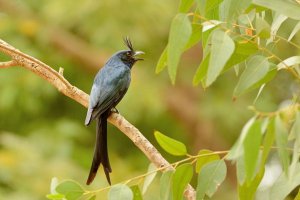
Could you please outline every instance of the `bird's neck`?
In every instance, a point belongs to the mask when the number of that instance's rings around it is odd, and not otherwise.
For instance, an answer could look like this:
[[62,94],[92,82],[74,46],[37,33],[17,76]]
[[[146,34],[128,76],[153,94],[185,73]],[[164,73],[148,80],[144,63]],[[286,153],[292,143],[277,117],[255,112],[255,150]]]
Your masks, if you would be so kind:
[[131,69],[135,62],[136,61],[124,61],[120,59],[116,60],[117,59],[111,59],[106,63],[111,65],[115,64],[119,64],[122,63],[126,65],[129,69]]
[[133,66],[135,62],[133,61],[134,62],[127,61],[123,61],[124,64],[131,69]]

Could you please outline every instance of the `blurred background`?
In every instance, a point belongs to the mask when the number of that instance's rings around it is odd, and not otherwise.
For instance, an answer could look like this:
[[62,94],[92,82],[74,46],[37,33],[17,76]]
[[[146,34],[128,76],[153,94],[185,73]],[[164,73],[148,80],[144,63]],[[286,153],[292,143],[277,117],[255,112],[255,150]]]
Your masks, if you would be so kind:
[[[95,75],[100,68],[113,53],[124,48],[123,37],[129,36],[135,48],[146,52],[145,61],[137,63],[132,70],[132,81],[130,89],[118,107],[121,114],[141,131],[161,152],[171,163],[183,158],[170,156],[161,149],[154,139],[153,131],[157,130],[186,144],[190,154],[196,154],[201,149],[228,150],[237,138],[243,125],[254,114],[246,108],[253,103],[257,91],[252,92],[232,102],[232,92],[237,80],[233,71],[229,71],[212,86],[205,91],[200,87],[192,87],[192,79],[202,57],[201,44],[197,45],[183,55],[175,86],[171,84],[166,70],[159,74],[155,74],[156,63],[167,42],[170,23],[177,10],[179,0],[154,0],[150,1],[130,0],[104,0],[100,1],[92,0],[22,0],[0,0],[0,38],[22,51],[46,63],[55,69],[64,68],[64,76],[75,86],[89,93]],[[95,138],[95,126],[84,127],[86,109],[79,104],[61,94],[48,83],[29,71],[19,67],[0,69],[0,199],[28,200],[45,199],[45,195],[49,193],[51,178],[56,176],[59,180],[72,179],[84,185],[88,174],[92,158]],[[109,125],[109,153],[113,170],[111,177],[113,183],[117,183],[147,172],[149,162],[128,138],[113,126]],[[275,110],[279,102],[292,96],[289,88],[285,88],[285,81],[291,79],[290,74],[279,74],[274,84],[268,85],[255,105],[259,109],[265,111]],[[231,199],[236,197],[235,173],[228,162],[229,176],[214,198]],[[100,169],[94,183],[86,189],[94,189],[107,186],[102,170]],[[145,199],[153,199],[159,192],[158,186],[152,185]],[[0,61],[6,61],[10,59],[0,53]],[[279,88],[276,83],[281,83]],[[195,177],[192,184],[196,183]]]

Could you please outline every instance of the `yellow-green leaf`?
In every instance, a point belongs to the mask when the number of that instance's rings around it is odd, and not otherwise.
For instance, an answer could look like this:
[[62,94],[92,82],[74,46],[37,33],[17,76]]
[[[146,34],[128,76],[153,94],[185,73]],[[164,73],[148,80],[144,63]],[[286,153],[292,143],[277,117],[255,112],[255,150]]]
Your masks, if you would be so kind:
[[133,200],[143,200],[142,194],[138,185],[135,185],[130,187],[132,191],[133,195]]
[[178,156],[186,155],[187,153],[186,146],[182,143],[167,136],[163,134],[158,131],[156,131],[155,130],[154,135],[157,141],[162,148],[169,153],[173,155]]
[[65,198],[65,195],[61,194],[49,194],[45,196],[47,197],[46,198],[53,200],[61,200]]
[[[221,159],[219,158],[221,157],[217,154],[212,154],[212,153],[214,152],[209,150],[203,149],[198,152],[198,155],[201,156],[197,158],[196,167],[196,172],[199,173],[204,165],[208,163],[213,161]],[[213,155],[207,155],[207,154],[211,154]]]

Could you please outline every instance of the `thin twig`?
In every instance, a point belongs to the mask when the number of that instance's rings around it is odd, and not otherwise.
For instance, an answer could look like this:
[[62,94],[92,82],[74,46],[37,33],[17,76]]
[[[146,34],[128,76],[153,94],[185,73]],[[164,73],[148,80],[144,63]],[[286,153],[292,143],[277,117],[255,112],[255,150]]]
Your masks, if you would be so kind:
[[[192,160],[191,163],[192,165],[197,159],[201,157],[205,157],[215,155],[219,155],[226,154],[230,151],[228,150],[224,150],[226,151],[217,151],[210,153],[194,155],[189,156],[186,158],[182,160],[180,160],[171,164],[169,164],[175,168],[180,164],[187,162],[191,160]],[[151,174],[161,171],[165,171],[169,166],[163,166],[165,167],[161,167],[154,170],[138,176],[132,178],[128,180],[122,182],[122,183],[127,184],[134,181],[134,180],[138,180],[143,178]],[[88,191],[85,191],[84,195],[93,194],[95,194],[111,188],[114,185],[106,187],[100,189]]]
[[18,64],[14,61],[16,60],[10,60],[12,61],[0,62],[0,70],[2,68],[6,68],[14,66],[15,66]]
[[299,109],[300,107],[300,105],[299,104],[295,102],[296,103],[294,103],[290,105],[273,112],[265,112],[257,110],[255,106],[249,106],[248,109],[254,112],[256,116],[261,117],[273,117],[280,114],[281,113],[283,113],[287,112],[292,109],[293,110],[295,111]]
[[[81,105],[88,107],[88,103],[89,95],[84,92],[76,87],[72,85],[58,72],[46,64],[22,52],[0,39],[0,51],[9,56],[19,65],[31,71],[44,79],[57,88],[60,92],[81,104]],[[124,117],[117,113],[113,113],[108,119],[109,122],[115,126],[125,134],[148,158],[157,168],[166,167],[167,165],[166,170],[174,168],[170,164],[158,151],[143,135],[139,130],[127,121]],[[192,186],[188,185],[186,189],[184,194],[187,200],[195,200],[195,191]]]

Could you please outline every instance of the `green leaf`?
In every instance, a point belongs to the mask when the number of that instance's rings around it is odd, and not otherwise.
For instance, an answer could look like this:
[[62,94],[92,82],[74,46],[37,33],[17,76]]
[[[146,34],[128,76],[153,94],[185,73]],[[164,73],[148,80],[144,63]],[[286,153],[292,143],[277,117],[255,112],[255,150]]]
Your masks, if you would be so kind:
[[197,11],[200,13],[198,14],[204,15],[205,11],[205,6],[207,2],[207,0],[195,0],[195,1],[197,4]]
[[282,14],[287,16],[293,19],[300,20],[300,16],[299,12],[300,8],[300,4],[295,1],[279,0],[253,0],[252,2],[255,4],[268,8]]
[[236,170],[237,178],[239,185],[242,185],[245,181],[246,174],[245,172],[245,168],[244,155],[240,156],[242,157],[237,158],[236,166]]
[[92,196],[87,200],[96,200],[96,195],[92,195],[94,196]]
[[177,70],[178,65],[181,55],[185,49],[185,47],[192,33],[192,27],[187,14],[178,13],[174,18],[171,24],[171,26],[169,36],[169,40],[167,52],[167,62],[169,74],[172,82],[174,84],[175,82]]
[[271,28],[269,24],[263,19],[259,17],[256,17],[256,25],[255,23],[256,30],[256,34],[260,37],[266,39],[264,38],[269,38],[271,35]]
[[[201,171],[202,167],[208,163],[213,161],[221,159],[219,158],[221,157],[217,154],[213,154],[211,153],[215,153],[214,152],[209,150],[203,149],[198,152],[198,156],[199,155],[201,156],[197,158],[196,167],[196,172],[199,173]],[[213,155],[207,155],[207,154],[211,154]]]
[[75,181],[67,180],[68,181],[64,181],[57,185],[56,190],[58,193],[63,194],[64,194],[66,199],[69,200],[76,200],[81,197],[84,193],[84,191],[82,187],[76,182]]
[[145,179],[142,191],[143,194],[145,194],[148,188],[154,179],[156,175],[157,172],[154,172],[153,171],[157,170],[156,169],[155,165],[151,163],[148,168],[147,174],[148,173],[152,172],[153,172],[154,173],[152,173],[146,176]]
[[212,0],[214,1],[208,0],[196,0],[198,7],[197,7],[200,12],[201,16],[203,16],[208,19],[212,20],[214,19],[218,19],[219,17],[219,4],[224,0]]
[[244,151],[243,144],[245,139],[247,135],[249,130],[255,121],[255,117],[253,117],[245,124],[241,132],[240,136],[237,141],[230,150],[228,154],[227,155],[227,159],[230,160],[235,160],[240,157],[243,153]]
[[300,144],[300,114],[298,111],[296,114],[295,120],[291,129],[290,133],[289,140],[296,139],[296,141],[295,142]]
[[126,200],[133,200],[133,194],[131,190],[127,185],[123,184],[119,184],[112,186],[110,190],[109,191],[108,196],[108,200],[121,200],[119,199]]
[[194,0],[182,0],[180,1],[179,12],[184,13],[188,12],[193,4],[194,2]]
[[[239,15],[238,19],[238,23],[244,25],[248,26],[248,25],[252,26],[251,25],[254,19],[256,14],[255,10],[251,10],[250,12],[243,14]],[[240,27],[239,29],[241,33],[245,33],[245,29],[244,27]],[[248,9],[250,7],[249,5]]]
[[202,61],[197,69],[197,70],[193,78],[193,85],[195,86],[199,84],[205,77],[207,73],[209,61],[210,59],[210,53],[205,57],[204,57]]
[[133,200],[143,200],[142,194],[140,190],[138,185],[135,185],[130,187],[132,191],[133,195]]
[[291,41],[292,39],[300,29],[300,21],[299,21],[294,28],[290,35],[288,39],[288,41]]
[[192,24],[192,33],[185,47],[185,51],[186,50],[192,47],[198,43],[201,39],[202,33],[202,26],[198,24]]
[[191,179],[193,175],[193,168],[191,164],[189,163],[185,163],[187,164],[183,164],[178,167],[177,167],[172,179],[172,187],[173,193],[172,191],[173,196],[173,200],[182,200],[183,194],[186,186],[187,186]]
[[47,198],[53,200],[63,200],[65,197],[65,195],[61,194],[50,194],[46,195]]
[[295,198],[293,199],[296,200],[300,200],[300,189],[299,189],[297,194]]
[[249,4],[251,5],[245,10],[245,13],[248,13],[252,11],[253,10],[255,10],[256,13],[262,12],[268,10],[267,8],[259,6],[260,5],[256,5],[252,3],[253,4]]
[[[300,114],[298,111],[296,114],[294,123],[290,131],[290,136],[293,135],[295,140],[293,149],[292,160],[290,165],[289,174],[295,174],[297,165],[299,163],[300,147]],[[292,176],[288,177],[291,179],[294,177]]]
[[248,183],[247,181],[243,183],[245,184],[240,185],[239,183],[238,187],[239,199],[242,200],[251,200],[255,199],[255,197],[256,191],[264,175],[264,168],[260,168],[259,172],[257,174],[254,179],[250,182]]
[[168,46],[166,46],[160,57],[156,66],[155,74],[156,72],[157,74],[161,72],[167,65],[167,56]]
[[259,55],[255,55],[247,60],[246,64],[246,68],[242,74],[235,88],[234,92],[234,96],[239,96],[253,88],[253,86],[257,84],[260,81],[265,78],[265,77],[268,73],[270,68],[270,65],[268,61],[265,57]]
[[[186,50],[192,47],[198,43],[201,39],[202,33],[202,26],[198,24],[192,24],[192,32],[190,37],[186,45],[185,46],[184,50]],[[167,65],[167,60],[168,44],[163,51],[160,57],[156,66],[155,74],[156,73],[160,73]]]
[[289,18],[288,17],[280,14],[278,15],[276,15],[272,23],[271,27],[271,31],[272,35],[277,35],[277,33],[280,27],[285,20]]
[[282,121],[279,115],[277,115],[275,119],[275,132],[276,144],[278,148],[278,155],[284,170],[287,175],[288,169],[288,167],[290,162],[289,153],[287,149],[288,147],[288,134],[287,130]]
[[174,172],[173,170],[169,170],[165,172],[164,171],[160,179],[160,200],[168,200],[172,199],[171,187],[171,183]]
[[224,0],[212,0],[214,1],[209,0],[207,2],[206,0],[205,11],[205,16],[208,17],[209,17],[211,13],[217,10],[219,10],[219,7],[220,3]]
[[300,56],[294,56],[290,57],[281,62],[277,65],[278,69],[279,70],[287,68],[295,65],[300,64]]
[[246,177],[247,181],[249,182],[253,179],[255,172],[255,171],[257,164],[259,152],[260,145],[262,136],[261,129],[261,122],[256,120],[250,128],[245,138],[244,143],[244,157]]
[[232,0],[224,0],[221,4],[220,6],[219,13],[220,18],[222,21],[226,21],[229,26],[232,26],[231,23],[235,22],[240,14],[242,14],[251,3],[251,1],[247,0],[238,0],[240,1]]
[[269,119],[269,121],[267,131],[263,141],[263,150],[261,159],[261,163],[260,168],[264,168],[266,162],[270,151],[273,144],[275,140],[275,121],[273,117]]
[[[271,63],[268,64],[270,64],[268,73],[264,76],[261,80],[254,84],[245,91],[246,92],[256,88],[260,87],[260,91],[261,89],[261,87],[274,78],[277,73],[277,69],[275,64]],[[259,96],[255,97],[258,98],[258,97]]]
[[[265,193],[268,192],[269,194],[269,199],[276,200],[281,200],[286,198],[294,189],[300,185],[300,172],[299,174],[300,169],[300,165],[299,162],[296,166],[295,173],[293,174],[291,174],[292,179],[288,178],[284,172],[276,179],[276,181],[271,187],[269,191],[265,191]],[[257,199],[261,199],[259,195]]]
[[235,45],[231,38],[224,32],[218,29],[217,29],[213,31],[212,36],[211,42],[212,42],[211,50],[211,54],[210,58],[209,63],[205,85],[206,87],[212,84],[216,79],[222,71],[226,63],[229,59],[234,51]]
[[240,41],[235,43],[235,49],[233,54],[227,62],[223,70],[224,71],[225,71],[247,59],[250,56],[254,54],[258,51],[258,49],[256,45],[252,43],[245,41]]
[[[217,29],[218,24],[222,23],[221,22],[217,23],[214,19],[213,23],[214,21],[213,25],[210,21],[208,22],[203,22],[202,25],[203,26],[202,31],[202,46],[205,47],[204,52],[203,54],[206,55],[210,52],[211,44],[210,46],[211,42],[211,39],[213,31]],[[206,51],[207,47],[209,47],[209,51]]]
[[166,136],[158,131],[156,131],[155,130],[154,135],[157,141],[162,148],[169,153],[173,155],[178,156],[186,155],[187,153],[186,146],[182,143],[167,136]]
[[211,198],[216,191],[217,189],[224,180],[226,176],[227,170],[224,160],[216,160],[218,161],[213,161],[205,165],[202,169],[198,176],[198,183],[197,187],[196,192],[197,199],[204,199],[205,195],[206,195]]

